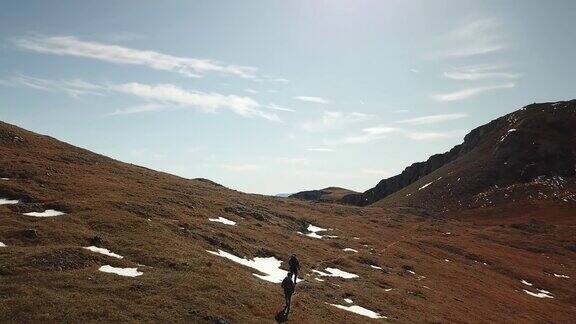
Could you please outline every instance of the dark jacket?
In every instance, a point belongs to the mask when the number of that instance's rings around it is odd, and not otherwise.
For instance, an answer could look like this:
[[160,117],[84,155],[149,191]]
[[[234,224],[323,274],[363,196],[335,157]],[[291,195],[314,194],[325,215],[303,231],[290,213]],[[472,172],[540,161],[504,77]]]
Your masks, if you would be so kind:
[[294,291],[295,287],[294,283],[290,277],[285,277],[281,285],[283,289],[285,294],[292,294]]
[[300,266],[298,259],[296,257],[292,256],[289,261],[289,266],[291,271],[297,270],[301,267]]

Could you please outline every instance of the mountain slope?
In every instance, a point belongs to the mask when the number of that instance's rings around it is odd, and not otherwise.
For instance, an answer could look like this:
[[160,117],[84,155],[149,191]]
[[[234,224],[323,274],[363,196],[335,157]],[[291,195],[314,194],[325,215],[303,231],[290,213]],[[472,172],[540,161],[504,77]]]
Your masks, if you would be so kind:
[[[283,270],[289,256],[295,252],[301,260],[303,282],[298,283],[289,320],[296,323],[423,322],[569,322],[575,315],[576,286],[570,284],[576,275],[575,225],[541,217],[535,222],[507,218],[508,224],[487,225],[448,219],[426,217],[425,210],[406,208],[379,208],[310,203],[296,200],[240,193],[202,179],[190,180],[117,161],[4,123],[0,124],[0,243],[0,289],[0,322],[188,322],[211,323],[270,323],[282,308],[283,298],[279,285],[253,276],[266,274],[242,265],[276,260]],[[375,320],[337,308],[330,304],[347,305],[345,298],[388,318]],[[328,267],[359,275],[350,279],[326,276]],[[100,271],[114,268],[131,268],[129,273],[141,275],[130,277]],[[527,293],[538,293],[537,289],[548,290],[554,299],[541,299]],[[88,245],[106,249],[124,258],[87,250]],[[309,233],[309,225],[330,229],[324,232]],[[47,217],[46,210],[60,211],[64,214]],[[220,256],[226,253],[240,257],[232,261]],[[521,280],[530,281],[534,286],[524,285]],[[223,223],[221,217],[236,224]]]
[[[574,202],[573,190],[574,184],[576,158],[576,100],[564,102],[533,104],[477,128],[466,135],[464,142],[445,153],[434,155],[425,162],[415,163],[404,170],[400,175],[380,181],[377,186],[359,195],[351,195],[343,197],[344,202],[362,206],[370,204],[381,205],[408,205],[436,211],[444,211],[465,208],[474,208],[505,204],[508,197],[514,196],[516,200],[529,200],[533,195],[557,197],[557,202]],[[536,184],[536,189],[525,189],[530,182]],[[500,198],[492,197],[494,191],[499,192]],[[559,183],[554,185],[548,183]]]
[[302,200],[318,202],[325,202],[330,203],[339,202],[343,197],[359,193],[344,188],[334,187],[330,187],[318,190],[303,191],[293,194],[288,197]]

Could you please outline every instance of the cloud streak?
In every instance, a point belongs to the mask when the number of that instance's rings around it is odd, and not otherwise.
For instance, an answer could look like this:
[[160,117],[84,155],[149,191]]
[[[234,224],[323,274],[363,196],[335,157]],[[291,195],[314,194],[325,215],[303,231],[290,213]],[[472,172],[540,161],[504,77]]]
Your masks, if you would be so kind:
[[500,24],[496,19],[485,18],[468,22],[449,32],[442,37],[442,42],[444,43],[445,49],[435,52],[431,57],[440,58],[459,58],[480,55],[499,51],[504,49],[508,46],[504,42],[504,38],[501,34],[500,29]]
[[220,109],[227,109],[239,115],[249,117],[255,116],[275,121],[279,120],[277,115],[260,110],[261,105],[254,100],[248,97],[233,95],[224,95],[217,93],[209,93],[187,90],[171,84],[163,84],[151,85],[134,82],[130,83],[111,85],[110,89],[117,92],[133,95],[145,99],[170,104],[174,104],[189,107],[195,107],[207,112],[214,112]]
[[349,136],[336,140],[325,140],[325,144],[330,145],[355,144],[363,144],[371,142],[385,138],[391,133],[398,131],[398,129],[393,127],[385,126],[374,126],[376,127],[365,128],[361,130],[361,134],[357,135]]
[[458,113],[452,114],[445,114],[431,115],[414,118],[401,120],[394,123],[400,124],[421,125],[432,124],[455,120],[468,117],[468,114]]
[[313,96],[296,96],[298,97],[294,97],[294,99],[306,102],[321,104],[328,104],[329,102],[329,101],[321,97]]
[[368,119],[373,116],[358,112],[353,112],[349,113],[333,111],[324,111],[322,117],[318,120],[304,122],[299,125],[299,128],[304,131],[313,133],[324,132],[332,130],[339,129],[343,128],[351,124],[363,121]]
[[121,109],[118,109],[111,113],[107,114],[107,116],[127,115],[136,114],[161,110],[168,109],[168,106],[156,104],[143,104],[145,105],[141,105],[133,106]]
[[519,79],[522,75],[518,73],[514,73],[502,71],[502,67],[497,65],[479,65],[477,66],[467,66],[463,67],[455,68],[449,71],[443,73],[443,77],[446,78],[456,80],[475,81],[489,79]]
[[452,92],[444,93],[433,94],[432,98],[437,101],[447,102],[467,99],[481,94],[487,92],[497,90],[506,89],[510,89],[514,87],[514,83],[506,83],[498,85],[490,86],[486,86],[472,87]]
[[316,147],[318,148],[309,148],[305,149],[308,151],[315,152],[332,152],[335,150],[331,148]]
[[240,172],[254,171],[262,168],[261,167],[260,165],[252,164],[222,164],[221,167],[222,168],[229,171]]
[[216,72],[249,79],[256,78],[257,67],[228,64],[209,59],[202,59],[186,57],[180,57],[149,50],[142,50],[110,44],[80,40],[73,36],[55,36],[51,37],[33,36],[13,39],[15,46],[23,50],[47,54],[88,58],[116,64],[124,64],[145,66],[153,69],[178,73],[190,77],[200,77],[207,73]]
[[463,136],[465,132],[461,130],[452,130],[454,131],[436,132],[406,132],[404,135],[410,139],[421,141],[426,140],[431,140],[444,139],[455,138]]
[[258,117],[273,121],[280,121],[279,117],[274,113],[265,110],[269,109],[287,111],[288,109],[272,105],[263,105],[249,97],[234,95],[226,95],[218,93],[187,90],[172,84],[158,84],[152,85],[135,82],[116,84],[95,84],[78,79],[66,80],[52,80],[19,75],[8,79],[0,79],[0,84],[6,86],[21,86],[43,91],[63,93],[75,98],[85,95],[106,95],[112,92],[135,96],[148,102],[147,104],[117,110],[107,115],[126,115],[166,109],[170,107],[191,107],[206,112],[214,112],[224,109],[245,117]]
[[45,79],[21,75],[17,75],[6,79],[0,79],[0,84],[6,86],[23,87],[32,88],[32,89],[56,93],[57,92],[63,93],[71,97],[77,98],[84,95],[94,95],[103,96],[106,89],[103,86],[81,80],[82,79],[58,80]]

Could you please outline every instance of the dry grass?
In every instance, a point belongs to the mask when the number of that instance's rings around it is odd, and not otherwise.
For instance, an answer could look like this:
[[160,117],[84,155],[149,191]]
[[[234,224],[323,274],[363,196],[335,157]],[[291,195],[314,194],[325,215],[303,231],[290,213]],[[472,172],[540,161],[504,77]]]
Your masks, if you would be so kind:
[[[448,218],[421,217],[422,211],[405,208],[361,208],[244,194],[202,180],[189,180],[118,162],[5,124],[0,124],[0,176],[11,180],[0,182],[0,197],[22,199],[19,205],[0,205],[0,241],[8,246],[0,249],[0,322],[217,322],[220,318],[232,323],[270,323],[284,304],[280,286],[257,279],[252,270],[205,252],[222,249],[240,256],[274,256],[285,261],[293,252],[299,256],[305,281],[297,286],[289,321],[296,323],[358,323],[372,320],[332,307],[326,303],[343,303],[343,298],[352,298],[356,304],[386,315],[391,322],[569,322],[575,317],[576,289],[576,250],[571,248],[576,232],[566,217],[539,218],[545,223],[538,231],[525,231],[533,225],[513,226],[509,224],[527,223],[521,216],[507,224],[473,222],[474,218],[467,213],[465,221]],[[331,265],[359,275],[357,279],[324,278],[324,282],[315,281],[312,269],[321,269]],[[318,240],[297,234],[309,223],[332,229],[339,238]],[[144,275],[132,278],[99,272],[98,267],[105,264],[122,267],[137,267]],[[523,278],[553,293],[555,299],[540,299],[524,294]],[[51,218],[32,218],[20,213],[47,209],[64,210],[67,215]],[[121,260],[88,251],[81,247],[96,244],[124,256]],[[233,227],[207,221],[222,216],[237,222]],[[571,275],[571,279],[555,278],[553,272]],[[343,247],[358,249],[359,253],[342,252]],[[379,265],[383,270],[372,269],[369,264]],[[413,269],[416,275],[409,274],[405,269]]]

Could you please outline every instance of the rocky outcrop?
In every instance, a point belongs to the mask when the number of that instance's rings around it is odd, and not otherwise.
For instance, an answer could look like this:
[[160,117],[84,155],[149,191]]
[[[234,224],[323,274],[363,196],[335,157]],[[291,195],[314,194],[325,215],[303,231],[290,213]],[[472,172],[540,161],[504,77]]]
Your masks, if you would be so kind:
[[[406,168],[401,174],[382,180],[373,188],[363,193],[346,195],[341,199],[344,203],[361,206],[369,205],[386,197],[408,186],[431,173],[466,156],[469,164],[461,168],[472,172],[480,169],[476,183],[469,185],[475,188],[533,180],[539,176],[562,176],[571,177],[575,175],[576,112],[576,100],[566,102],[533,104],[511,114],[501,117],[475,129],[465,136],[463,143],[456,146],[446,153],[433,155],[427,161],[415,163]],[[481,160],[485,164],[478,168],[470,168],[470,160],[479,165]]]
[[288,197],[302,200],[318,202],[338,202],[342,200],[344,196],[356,195],[360,193],[358,193],[344,188],[334,187],[323,188],[325,189],[316,190],[304,191],[293,194]]

